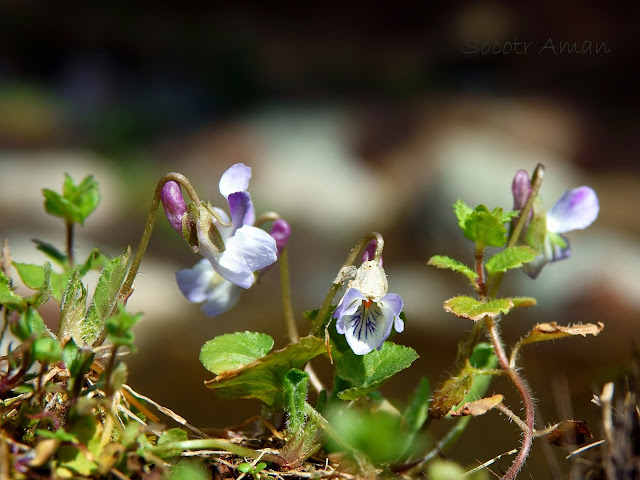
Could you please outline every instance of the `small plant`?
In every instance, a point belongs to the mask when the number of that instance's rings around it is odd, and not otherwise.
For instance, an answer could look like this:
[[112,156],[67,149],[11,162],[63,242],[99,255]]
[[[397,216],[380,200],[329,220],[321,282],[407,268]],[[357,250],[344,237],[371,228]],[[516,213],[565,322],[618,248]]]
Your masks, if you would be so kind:
[[[248,189],[252,169],[237,163],[223,174],[219,186],[228,208],[222,209],[200,200],[188,179],[174,172],[160,178],[141,240],[133,256],[129,247],[114,258],[95,248],[86,259],[74,258],[74,230],[95,210],[101,197],[92,176],[77,184],[67,175],[62,194],[44,189],[46,212],[64,219],[68,239],[64,251],[40,239],[35,246],[50,258],[43,266],[13,262],[5,241],[0,266],[0,312],[4,320],[3,337],[10,332],[16,339],[7,344],[0,371],[0,445],[3,471],[16,478],[210,478],[214,469],[222,479],[241,474],[258,479],[281,472],[306,478],[355,475],[362,478],[399,475],[414,479],[425,473],[434,480],[452,478],[465,473],[461,466],[440,463],[434,458],[452,446],[473,417],[498,409],[520,428],[523,440],[503,479],[515,479],[528,457],[533,440],[538,437],[591,436],[585,422],[566,420],[544,429],[536,427],[533,395],[523,378],[518,359],[525,344],[600,333],[604,324],[568,325],[538,323],[507,351],[497,326],[515,309],[533,307],[537,300],[527,296],[499,297],[498,292],[504,275],[517,268],[536,278],[546,264],[567,258],[571,251],[563,233],[589,226],[598,216],[598,197],[588,186],[569,191],[547,212],[539,197],[544,170],[539,164],[530,180],[528,172],[518,171],[512,186],[514,205],[512,210],[455,202],[454,213],[462,233],[475,247],[471,264],[441,255],[432,256],[427,264],[464,275],[472,292],[445,300],[443,309],[470,323],[470,331],[460,342],[456,359],[446,378],[434,391],[423,377],[407,400],[387,399],[379,388],[418,359],[416,350],[395,342],[411,324],[403,312],[404,302],[399,293],[391,293],[383,264],[384,238],[375,231],[357,240],[342,265],[336,265],[336,275],[318,309],[304,313],[310,329],[306,336],[299,335],[292,307],[287,248],[292,227],[275,212],[257,215]],[[214,317],[234,307],[247,289],[277,261],[280,269],[284,324],[290,342],[275,349],[274,339],[261,332],[230,332],[204,342],[199,361],[214,376],[204,384],[219,399],[257,399],[263,404],[262,423],[265,433],[253,438],[237,430],[232,438],[213,437],[129,386],[122,354],[136,351],[132,329],[143,315],[129,312],[126,306],[161,203],[171,226],[202,259],[176,274],[177,285],[188,301],[201,304],[204,314]],[[506,376],[514,386],[524,406],[524,418],[507,405],[505,393],[486,394],[495,375]],[[50,299],[60,305],[60,317],[55,332],[48,329],[37,310]],[[309,362],[314,359],[328,363],[333,371],[329,385],[320,379]],[[434,440],[429,427],[439,419],[449,419],[454,425],[444,437]],[[25,297],[14,292],[12,269],[34,293]],[[102,272],[91,295],[83,280],[90,269]],[[164,415],[183,426],[169,430],[159,426]],[[466,474],[480,478],[485,472],[480,467]],[[195,454],[202,459],[198,462],[179,460]]]

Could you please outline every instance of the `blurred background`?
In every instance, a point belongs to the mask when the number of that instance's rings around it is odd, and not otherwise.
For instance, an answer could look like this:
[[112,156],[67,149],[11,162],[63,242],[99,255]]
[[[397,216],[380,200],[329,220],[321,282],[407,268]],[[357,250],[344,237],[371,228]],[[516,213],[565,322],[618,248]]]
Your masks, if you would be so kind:
[[[77,235],[79,256],[96,244],[113,256],[138,243],[157,180],[167,171],[178,171],[189,177],[202,198],[225,207],[217,188],[220,175],[231,165],[242,161],[254,169],[250,189],[257,211],[277,210],[293,227],[290,244],[294,305],[302,333],[308,328],[301,312],[318,307],[354,241],[368,231],[380,231],[385,239],[384,259],[390,290],[404,296],[408,327],[394,341],[414,347],[422,357],[385,387],[388,394],[402,399],[424,374],[436,385],[454,361],[457,340],[471,325],[442,311],[442,301],[469,290],[461,277],[424,266],[430,255],[443,254],[471,262],[472,248],[459,232],[450,206],[460,197],[470,204],[511,207],[510,179],[520,167],[531,171],[539,161],[547,166],[542,195],[548,208],[567,190],[587,183],[597,191],[601,205],[600,217],[587,231],[569,234],[574,252],[569,260],[546,267],[536,282],[517,271],[506,275],[502,293],[538,297],[539,307],[511,314],[502,325],[506,342],[514,342],[537,322],[605,322],[605,329],[599,337],[529,346],[521,359],[525,375],[537,396],[541,425],[566,418],[588,419],[598,439],[600,410],[589,402],[605,381],[622,379],[640,339],[640,223],[635,206],[640,204],[638,87],[638,12],[582,2],[555,3],[547,0],[533,5],[482,2],[453,8],[448,2],[414,2],[376,7],[360,1],[337,5],[284,2],[277,9],[255,1],[230,4],[79,2],[0,2],[0,237],[7,237],[15,261],[41,261],[30,240],[34,236],[64,246],[64,225],[43,213],[41,188],[61,189],[65,171],[78,181],[92,173],[101,185],[102,204]],[[146,314],[136,331],[140,351],[129,358],[130,385],[200,426],[230,426],[259,411],[258,403],[214,401],[201,383],[212,376],[198,362],[199,346],[214,336],[240,330],[259,330],[274,336],[278,348],[286,344],[279,294],[279,274],[274,267],[230,312],[211,320],[179,294],[173,274],[198,260],[160,214],[129,308]],[[450,458],[470,466],[517,446],[517,429],[494,413],[475,420]],[[569,469],[562,450],[549,450],[538,440],[524,477],[546,478]],[[497,380],[495,387],[518,412],[517,396],[511,387]],[[57,315],[57,306],[49,303],[43,312],[51,322]],[[496,468],[506,470],[512,459],[502,459]]]

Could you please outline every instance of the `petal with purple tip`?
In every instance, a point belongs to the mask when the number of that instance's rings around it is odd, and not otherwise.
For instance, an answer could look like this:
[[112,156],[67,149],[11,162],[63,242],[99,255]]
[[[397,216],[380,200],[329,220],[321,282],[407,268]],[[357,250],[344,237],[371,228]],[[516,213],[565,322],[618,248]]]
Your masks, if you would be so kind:
[[230,194],[228,200],[231,217],[232,227],[232,232],[240,228],[244,225],[253,225],[255,221],[255,213],[252,201],[249,193],[245,191],[241,191]]
[[599,203],[598,198],[594,190],[587,186],[583,186],[566,192],[551,209],[547,214],[547,227],[548,231],[556,233],[562,233],[585,228],[592,224],[597,218],[599,211]]
[[251,177],[251,168],[241,163],[237,163],[225,171],[220,180],[219,185],[220,192],[226,199],[233,193],[244,191],[246,191]]

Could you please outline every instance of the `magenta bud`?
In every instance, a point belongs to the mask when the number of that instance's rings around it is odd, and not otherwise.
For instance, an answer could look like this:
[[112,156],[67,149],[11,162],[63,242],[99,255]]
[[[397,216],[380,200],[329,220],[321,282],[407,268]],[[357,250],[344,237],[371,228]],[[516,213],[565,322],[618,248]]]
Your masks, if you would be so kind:
[[512,191],[514,199],[514,210],[521,210],[523,209],[532,190],[531,183],[527,171],[521,169],[516,172],[512,184]]
[[180,185],[176,182],[172,181],[168,181],[164,185],[161,191],[161,199],[168,221],[175,230],[182,235],[183,231],[182,226],[182,221],[187,209]]
[[[377,246],[377,242],[376,240],[372,240],[368,245],[364,252],[363,251],[362,261],[363,263],[374,259]],[[382,257],[380,259],[380,267],[381,265],[382,267],[383,263]]]
[[277,251],[278,256],[286,245],[288,241],[291,231],[290,225],[286,221],[281,219],[278,219],[273,222],[270,234],[274,239],[276,243]]

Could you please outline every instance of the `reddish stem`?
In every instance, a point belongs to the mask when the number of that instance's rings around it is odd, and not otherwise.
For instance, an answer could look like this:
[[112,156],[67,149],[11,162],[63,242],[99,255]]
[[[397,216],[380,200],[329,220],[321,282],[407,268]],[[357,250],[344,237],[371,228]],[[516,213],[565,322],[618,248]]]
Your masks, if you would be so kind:
[[518,455],[509,469],[501,480],[511,480],[515,479],[518,473],[523,466],[529,454],[532,445],[534,425],[534,407],[532,398],[528,388],[523,380],[518,374],[515,369],[511,368],[493,319],[485,316],[488,333],[493,345],[497,357],[502,368],[508,375],[522,397],[525,409],[525,423],[528,430],[523,430],[523,439],[521,448]]

